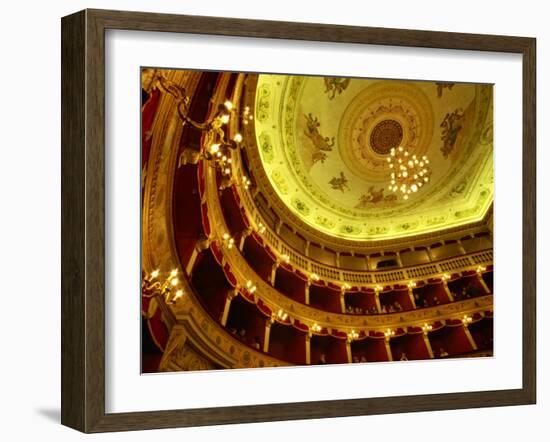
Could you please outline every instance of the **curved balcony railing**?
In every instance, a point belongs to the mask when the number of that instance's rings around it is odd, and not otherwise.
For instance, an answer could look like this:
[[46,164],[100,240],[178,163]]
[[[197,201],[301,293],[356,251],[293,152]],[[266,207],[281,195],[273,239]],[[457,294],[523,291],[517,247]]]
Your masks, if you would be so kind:
[[[446,329],[460,333],[466,350],[475,349],[472,336],[466,331],[469,321],[475,324],[481,318],[492,317],[493,296],[489,294],[475,298],[404,312],[379,315],[350,315],[326,312],[294,301],[283,295],[259,276],[248,264],[238,247],[226,247],[224,235],[229,231],[218,195],[218,185],[213,168],[206,167],[205,183],[206,191],[202,193],[201,202],[206,210],[202,212],[209,225],[207,233],[213,248],[218,251],[221,267],[237,291],[244,294],[247,300],[265,313],[266,309],[272,313],[271,320],[266,319],[266,332],[281,321],[281,312],[285,323],[300,331],[301,346],[304,353],[299,360],[290,363],[320,363],[324,339],[339,339],[330,344],[339,355],[327,354],[328,363],[351,362],[364,362],[354,359],[366,354],[369,361],[377,360],[370,344],[376,342],[382,354],[387,353],[381,360],[398,359],[407,345],[406,339],[415,339],[422,349],[422,341],[426,342],[426,352],[415,358],[422,359],[435,356],[430,348],[440,349],[441,338],[436,335]],[[200,296],[186,280],[184,292],[193,296],[183,296],[169,305],[179,325],[186,328],[184,338],[204,346],[209,358],[226,367],[248,367],[288,365],[279,358],[273,356],[271,347],[266,351],[254,350],[229,333],[224,322],[211,315],[200,302]],[[401,269],[382,272],[356,272],[372,275],[393,273],[438,264],[435,274],[428,270],[426,276],[435,276],[441,272],[466,270],[487,262],[481,255],[477,264],[474,259],[453,263],[449,260]],[[164,366],[178,370],[178,345],[168,344],[166,358],[175,357]],[[403,274],[392,278],[407,276],[397,282],[410,281],[410,274]],[[373,285],[379,282],[394,282],[373,279],[373,282],[360,282],[366,285]],[[231,308],[231,295],[225,302],[227,311]],[[340,275],[333,282],[347,283]],[[252,294],[249,289],[251,283],[256,287]],[[178,336],[176,331],[172,336],[177,342]],[[443,344],[444,350],[454,351]],[[277,252],[284,254],[281,249],[274,248]],[[322,277],[330,282],[331,278]],[[355,272],[342,271],[347,274]]]
[[[245,190],[237,192],[248,223],[252,229],[260,234],[268,247],[275,252],[281,262],[286,262],[306,274],[313,274],[326,281],[338,284],[346,283],[356,285],[396,284],[409,282],[416,279],[436,276],[460,270],[467,270],[492,264],[493,260],[493,249],[488,249],[428,263],[387,270],[378,270],[356,271],[344,269],[340,269],[320,263],[300,253],[283,241],[269,225],[256,207],[249,192]],[[239,161],[235,162],[237,176],[243,176],[243,171]]]
[[[256,303],[259,300],[273,312],[284,311],[291,319],[312,327],[316,325],[329,328],[342,327],[348,332],[367,329],[379,331],[394,327],[401,327],[405,324],[410,325],[418,325],[437,321],[443,317],[449,318],[492,310],[493,296],[489,295],[433,307],[429,307],[403,312],[378,315],[351,315],[326,312],[292,300],[281,293],[265,280],[261,279],[249,265],[238,247],[226,247],[228,227],[225,222],[218,194],[218,187],[215,170],[209,167],[204,167],[205,191],[202,197],[203,202],[206,206],[210,233],[209,238],[221,254],[224,264],[235,279],[236,288],[246,292],[248,281],[257,287],[252,296]],[[442,262],[442,268],[460,270],[470,270],[478,265],[474,261],[488,262],[492,254],[480,255],[470,261]],[[387,275],[391,273],[395,274],[392,278],[394,282],[408,283],[409,278],[403,278],[402,269],[396,272],[373,272],[375,274]],[[432,275],[436,277],[439,273],[438,267]],[[338,283],[345,283],[345,280],[332,280]]]
[[[315,275],[323,280],[337,284],[367,285],[407,283],[416,279],[440,275],[450,272],[461,270],[469,270],[476,267],[490,265],[493,261],[493,249],[487,249],[470,253],[466,253],[453,257],[410,266],[402,266],[386,270],[365,270],[357,271],[339,268],[321,263],[299,252],[284,241],[270,226],[256,206],[250,191],[242,186],[234,186],[234,190],[238,196],[242,216],[246,218],[246,224],[250,225],[251,229],[259,233],[269,248],[276,253],[279,261],[288,263],[293,267],[307,275]],[[242,163],[241,151],[233,151],[233,175],[238,183],[238,178],[246,175]],[[240,89],[237,85],[234,98],[237,108],[240,104]],[[238,123],[234,122],[231,128],[232,131],[237,131]]]

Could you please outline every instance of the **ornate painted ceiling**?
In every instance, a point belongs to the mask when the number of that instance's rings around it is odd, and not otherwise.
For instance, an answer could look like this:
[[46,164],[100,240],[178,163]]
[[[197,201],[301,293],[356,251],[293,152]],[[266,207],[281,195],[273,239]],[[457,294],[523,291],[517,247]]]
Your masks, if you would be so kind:
[[[361,241],[400,238],[481,221],[493,202],[492,86],[487,85],[274,75],[259,75],[255,100],[255,132],[259,155],[269,182],[289,210],[310,226],[332,236]],[[402,146],[418,159],[425,155],[429,161],[429,182],[405,199],[401,193],[390,190],[392,170],[388,161],[392,149]]]

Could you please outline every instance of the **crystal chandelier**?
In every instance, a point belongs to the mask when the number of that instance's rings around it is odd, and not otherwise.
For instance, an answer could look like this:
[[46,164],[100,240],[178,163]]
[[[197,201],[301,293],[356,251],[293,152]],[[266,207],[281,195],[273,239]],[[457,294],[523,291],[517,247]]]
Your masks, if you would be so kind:
[[430,178],[431,172],[428,159],[425,155],[420,158],[415,155],[410,155],[406,148],[400,147],[391,149],[390,155],[387,159],[391,172],[391,178],[389,190],[395,193],[401,193],[404,200],[407,200],[411,194],[416,193],[420,188],[428,183]]

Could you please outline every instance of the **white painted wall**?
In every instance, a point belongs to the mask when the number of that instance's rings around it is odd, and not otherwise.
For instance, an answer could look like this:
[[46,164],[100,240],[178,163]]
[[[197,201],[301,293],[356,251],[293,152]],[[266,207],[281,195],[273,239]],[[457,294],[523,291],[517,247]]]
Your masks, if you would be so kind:
[[[544,146],[550,145],[550,132],[543,126],[550,118],[550,88],[543,78],[550,78],[550,29],[547,25],[548,12],[541,1],[505,2],[464,0],[458,4],[433,1],[353,2],[349,1],[331,2],[281,0],[270,5],[260,2],[210,0],[203,2],[89,0],[34,2],[20,0],[3,4],[0,78],[2,106],[0,111],[1,147],[0,191],[2,206],[0,221],[0,264],[2,271],[2,318],[0,322],[2,356],[0,377],[1,435],[4,440],[42,439],[55,440],[80,440],[85,437],[59,425],[60,367],[60,279],[60,17],[86,7],[299,21],[533,36],[538,38],[539,253],[539,274],[543,275],[548,257],[549,236],[543,226],[548,223],[549,212],[542,198],[550,183],[542,167],[549,162]],[[337,438],[399,440],[405,437],[409,441],[441,438],[449,442],[486,437],[503,440],[524,439],[530,433],[539,441],[549,432],[542,421],[550,412],[550,389],[543,372],[548,372],[549,356],[548,343],[549,327],[542,314],[550,307],[544,295],[550,288],[540,277],[539,291],[539,404],[534,406],[276,423],[155,431],[94,436],[96,440],[139,440],[162,439],[209,440],[273,440],[306,438],[317,442]]]

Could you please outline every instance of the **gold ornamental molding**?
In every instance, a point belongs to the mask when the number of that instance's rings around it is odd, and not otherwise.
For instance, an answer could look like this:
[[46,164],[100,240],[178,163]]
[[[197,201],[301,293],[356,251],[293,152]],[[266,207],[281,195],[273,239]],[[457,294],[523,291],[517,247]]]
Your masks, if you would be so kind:
[[[413,232],[406,236],[395,238],[376,238],[367,240],[355,239],[349,239],[332,235],[311,226],[290,210],[280,197],[266,174],[258,151],[270,141],[257,140],[255,121],[243,128],[243,132],[246,148],[246,154],[250,168],[254,173],[258,190],[267,200],[282,222],[286,223],[303,236],[309,238],[313,241],[333,249],[345,251],[356,251],[368,249],[400,249],[408,247],[412,243],[418,243],[435,239],[456,237],[462,234],[466,234],[476,229],[478,230],[486,228],[486,223],[492,208],[492,202],[481,220],[447,228],[439,226],[437,231],[423,232],[417,234]],[[234,102],[240,100],[242,104],[250,107],[259,120],[265,112],[265,119],[269,118],[269,114],[272,110],[261,98],[265,93],[267,102],[272,91],[262,89],[257,94],[258,75],[249,73],[244,81],[243,96],[233,98]],[[433,222],[438,223],[434,218]]]
[[[443,273],[458,270],[469,270],[474,269],[479,265],[488,265],[493,263],[493,250],[489,249],[413,266],[402,267],[384,271],[356,271],[325,265],[312,259],[290,246],[270,227],[254,203],[250,191],[239,186],[236,190],[240,198],[241,205],[253,230],[262,232],[261,236],[268,246],[279,255],[280,260],[289,262],[294,267],[307,274],[314,273],[326,280],[336,284],[351,283],[362,285],[385,283],[406,284],[412,280],[439,276]],[[238,160],[234,163],[237,177],[244,174],[240,152],[236,151]],[[430,247],[424,243],[420,243],[425,247]],[[369,251],[362,249],[362,254]],[[375,250],[380,253],[380,248]],[[471,228],[467,231],[472,233]],[[413,246],[409,243],[409,248]]]
[[[211,231],[210,241],[216,243],[223,255],[223,264],[229,266],[231,271],[237,280],[237,289],[245,289],[249,280],[257,287],[253,295],[256,303],[260,300],[274,312],[283,311],[292,319],[308,325],[316,324],[329,330],[333,329],[344,330],[348,332],[355,330],[383,331],[389,328],[396,328],[408,326],[420,326],[428,322],[434,322],[446,319],[460,319],[464,314],[475,313],[483,314],[486,310],[492,310],[493,296],[489,295],[464,301],[460,301],[435,307],[423,308],[405,312],[374,315],[348,315],[327,312],[292,300],[278,291],[266,281],[260,278],[248,264],[238,247],[226,247],[228,227],[225,222],[218,195],[218,188],[215,172],[212,168],[205,167],[205,194],[202,198],[206,200]],[[473,266],[467,265],[462,269],[468,269]]]
[[[155,122],[150,158],[147,167],[142,228],[142,269],[149,273],[156,269],[168,270],[178,268],[184,295],[172,302],[160,301],[164,312],[170,316],[168,323],[173,325],[162,366],[166,370],[181,369],[182,364],[192,364],[197,368],[212,369],[209,361],[225,367],[267,367],[289,365],[287,363],[255,350],[239,341],[205,311],[196,296],[177,257],[173,230],[172,201],[174,177],[178,159],[178,145],[181,132],[181,125],[175,112],[173,98],[164,94],[161,99]],[[261,299],[273,312],[284,311],[291,318],[308,325],[312,331],[315,326],[349,332],[360,330],[384,331],[388,329],[409,326],[421,326],[427,323],[451,319],[492,310],[493,300],[492,295],[444,305],[393,314],[364,316],[328,313],[291,300],[277,291],[265,281],[260,280],[244,259],[237,247],[223,250],[224,260],[235,273],[241,287],[246,287],[247,281],[253,281],[257,288],[255,302]],[[205,198],[209,209],[212,232],[210,240],[222,245],[223,234],[228,231],[221,209],[213,168],[205,167],[207,188]],[[170,79],[193,91],[201,74],[191,74],[180,78],[181,72],[174,70]]]
[[[283,366],[288,364],[249,347],[233,337],[207,313],[197,299],[182,267],[176,252],[173,228],[172,204],[174,176],[178,161],[178,149],[182,126],[176,111],[174,98],[168,94],[163,94],[156,114],[150,155],[147,167],[142,214],[142,269],[149,274],[157,269],[167,270],[178,269],[179,280],[184,294],[175,303],[167,304],[162,297],[156,298],[167,319],[166,323],[170,330],[170,336],[164,357],[161,363],[161,369],[168,371],[182,369],[177,361],[187,360],[184,355],[190,356],[197,368],[209,369],[209,366],[201,363],[201,359],[212,360],[225,367],[264,367]],[[167,78],[191,92],[195,90],[200,78],[200,72],[180,71],[166,71]],[[193,350],[189,350],[189,344],[193,344]]]

